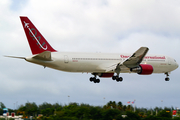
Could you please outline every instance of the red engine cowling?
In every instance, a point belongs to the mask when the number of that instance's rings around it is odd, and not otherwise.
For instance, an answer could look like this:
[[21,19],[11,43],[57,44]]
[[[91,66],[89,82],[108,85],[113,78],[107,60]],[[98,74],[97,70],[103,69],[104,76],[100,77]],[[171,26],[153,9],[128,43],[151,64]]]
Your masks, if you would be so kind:
[[101,77],[111,77],[115,74],[113,73],[102,73],[98,76]]
[[139,67],[133,68],[132,67],[131,72],[135,72],[141,75],[148,75],[152,74],[153,70],[153,67],[151,65],[147,64],[140,64]]

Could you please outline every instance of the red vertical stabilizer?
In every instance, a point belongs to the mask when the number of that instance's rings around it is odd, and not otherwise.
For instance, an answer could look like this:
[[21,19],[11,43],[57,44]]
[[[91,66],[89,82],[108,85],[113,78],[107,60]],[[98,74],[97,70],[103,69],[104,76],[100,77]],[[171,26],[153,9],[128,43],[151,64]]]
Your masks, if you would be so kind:
[[25,32],[27,38],[32,52],[32,54],[37,54],[41,53],[45,51],[56,52],[56,50],[54,50],[51,46],[41,34],[38,30],[28,18],[23,16],[20,16],[21,21]]

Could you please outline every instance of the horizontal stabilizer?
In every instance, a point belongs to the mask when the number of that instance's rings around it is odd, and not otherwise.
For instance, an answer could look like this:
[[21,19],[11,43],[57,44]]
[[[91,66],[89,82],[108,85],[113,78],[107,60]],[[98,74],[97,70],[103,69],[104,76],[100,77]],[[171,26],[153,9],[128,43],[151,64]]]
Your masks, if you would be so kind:
[[5,57],[16,58],[20,59],[24,59],[27,60],[25,59],[27,58],[23,57],[11,56],[3,56]]
[[52,61],[51,56],[51,52],[49,51],[45,51],[41,53],[34,56],[33,58],[46,61]]

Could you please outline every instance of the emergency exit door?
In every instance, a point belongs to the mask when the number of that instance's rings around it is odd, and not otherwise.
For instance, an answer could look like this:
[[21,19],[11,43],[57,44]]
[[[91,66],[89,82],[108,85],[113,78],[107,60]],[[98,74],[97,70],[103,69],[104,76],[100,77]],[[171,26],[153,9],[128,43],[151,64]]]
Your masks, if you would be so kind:
[[64,63],[68,63],[69,61],[69,59],[67,55],[64,55]]

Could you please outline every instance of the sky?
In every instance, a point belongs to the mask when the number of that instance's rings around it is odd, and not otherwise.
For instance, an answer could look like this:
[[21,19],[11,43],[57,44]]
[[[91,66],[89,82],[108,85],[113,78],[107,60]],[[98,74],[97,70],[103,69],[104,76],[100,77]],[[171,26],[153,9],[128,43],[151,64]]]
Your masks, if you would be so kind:
[[179,76],[180,70],[179,68],[171,72],[170,77],[170,81],[166,82],[164,74],[141,75],[135,74],[119,74],[123,78],[123,82],[118,82],[114,81],[110,78],[101,78],[101,82],[97,84],[90,82],[89,79],[93,75],[85,73],[71,73],[59,71],[33,64],[20,59],[13,59],[4,57],[4,55],[22,56],[26,57],[31,55],[31,53],[19,16],[27,16],[34,24],[42,34],[56,50],[66,52],[119,53],[132,53],[142,46],[149,47],[149,54],[157,54],[170,56],[180,63],[180,56],[178,55],[180,50],[180,6],[180,1],[172,0],[124,0],[50,0],[15,0],[0,0],[0,74],[0,102],[3,102],[8,108],[15,109],[22,104],[29,102],[34,102],[38,105],[46,102],[54,104],[58,102],[63,105],[73,102],[82,103],[98,106],[102,106],[111,101],[121,102],[125,105],[128,105],[127,102],[136,100],[134,104],[138,107],[152,108],[159,107],[180,107],[180,95],[179,97],[180,83]]

